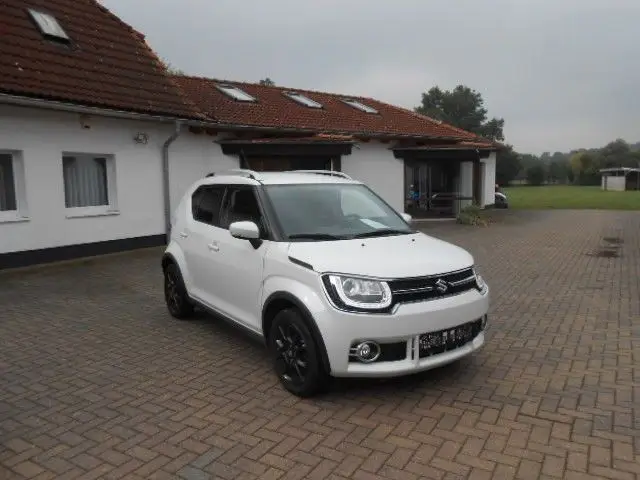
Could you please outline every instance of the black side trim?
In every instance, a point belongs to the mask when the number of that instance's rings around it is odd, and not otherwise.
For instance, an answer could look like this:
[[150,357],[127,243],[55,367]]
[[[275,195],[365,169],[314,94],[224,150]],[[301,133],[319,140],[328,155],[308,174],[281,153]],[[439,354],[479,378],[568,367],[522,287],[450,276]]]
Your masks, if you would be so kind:
[[312,265],[308,263],[302,261],[293,257],[289,256],[288,259],[293,263],[302,267],[313,271],[314,269]]
[[[324,340],[312,315],[305,305],[295,296],[287,292],[273,292],[267,299],[263,306],[262,317],[263,323],[268,306],[275,300],[286,300],[293,304],[302,312],[303,316],[312,332],[312,333],[318,342],[320,349],[321,360],[327,372],[330,373],[331,369]],[[267,340],[265,335],[265,341]]]
[[35,265],[95,256],[132,250],[166,245],[166,237],[164,234],[98,242],[34,250],[23,251],[0,254],[0,270],[5,269],[25,267]]
[[263,345],[266,343],[265,339],[262,335],[255,332],[246,326],[238,322],[226,315],[198,301],[191,298],[191,302],[209,315],[221,320],[227,324],[231,328],[233,328],[240,333],[246,335],[251,339]]

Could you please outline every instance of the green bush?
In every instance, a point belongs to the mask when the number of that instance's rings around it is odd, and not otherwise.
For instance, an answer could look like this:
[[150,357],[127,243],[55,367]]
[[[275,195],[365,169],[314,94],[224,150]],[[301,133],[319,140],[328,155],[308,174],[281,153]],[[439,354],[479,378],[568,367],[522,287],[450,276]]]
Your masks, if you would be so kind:
[[462,208],[460,212],[457,216],[457,223],[468,225],[472,225],[476,226],[480,225],[485,226],[488,224],[483,211],[477,204],[473,204],[466,207]]

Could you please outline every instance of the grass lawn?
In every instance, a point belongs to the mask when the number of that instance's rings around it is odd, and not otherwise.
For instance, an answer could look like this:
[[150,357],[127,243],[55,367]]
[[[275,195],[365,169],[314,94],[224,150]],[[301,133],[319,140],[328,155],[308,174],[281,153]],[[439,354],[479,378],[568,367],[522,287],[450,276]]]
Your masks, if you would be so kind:
[[520,209],[595,209],[618,210],[640,210],[640,191],[626,191],[622,192],[604,191],[598,186],[542,186],[536,187],[526,186],[505,187],[504,192],[508,196],[509,208]]

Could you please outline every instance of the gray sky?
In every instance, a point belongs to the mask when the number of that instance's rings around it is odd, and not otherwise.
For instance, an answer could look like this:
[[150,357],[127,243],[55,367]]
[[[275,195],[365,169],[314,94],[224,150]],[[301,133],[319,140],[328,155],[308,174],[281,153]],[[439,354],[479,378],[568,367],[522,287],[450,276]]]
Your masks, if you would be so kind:
[[408,108],[418,106],[422,92],[435,85],[448,90],[460,82],[482,93],[490,116],[504,117],[506,140],[522,152],[563,151],[579,147],[595,147],[619,137],[631,142],[640,141],[640,1],[636,0],[368,0],[251,0],[101,0],[107,7],[146,36],[149,44],[159,55],[188,74],[254,82],[268,76],[280,85],[367,96]]

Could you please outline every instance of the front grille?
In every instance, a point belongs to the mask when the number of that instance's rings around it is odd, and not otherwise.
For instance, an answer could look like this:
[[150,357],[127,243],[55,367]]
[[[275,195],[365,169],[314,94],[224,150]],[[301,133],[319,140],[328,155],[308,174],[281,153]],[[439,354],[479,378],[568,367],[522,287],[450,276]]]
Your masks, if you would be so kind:
[[472,267],[466,269],[446,274],[408,279],[393,280],[388,283],[391,290],[394,304],[399,303],[414,302],[435,299],[462,293],[476,288],[475,277]]
[[482,330],[482,320],[480,319],[452,328],[428,333],[420,335],[419,340],[419,358],[423,358],[453,350],[461,347],[472,341]]

